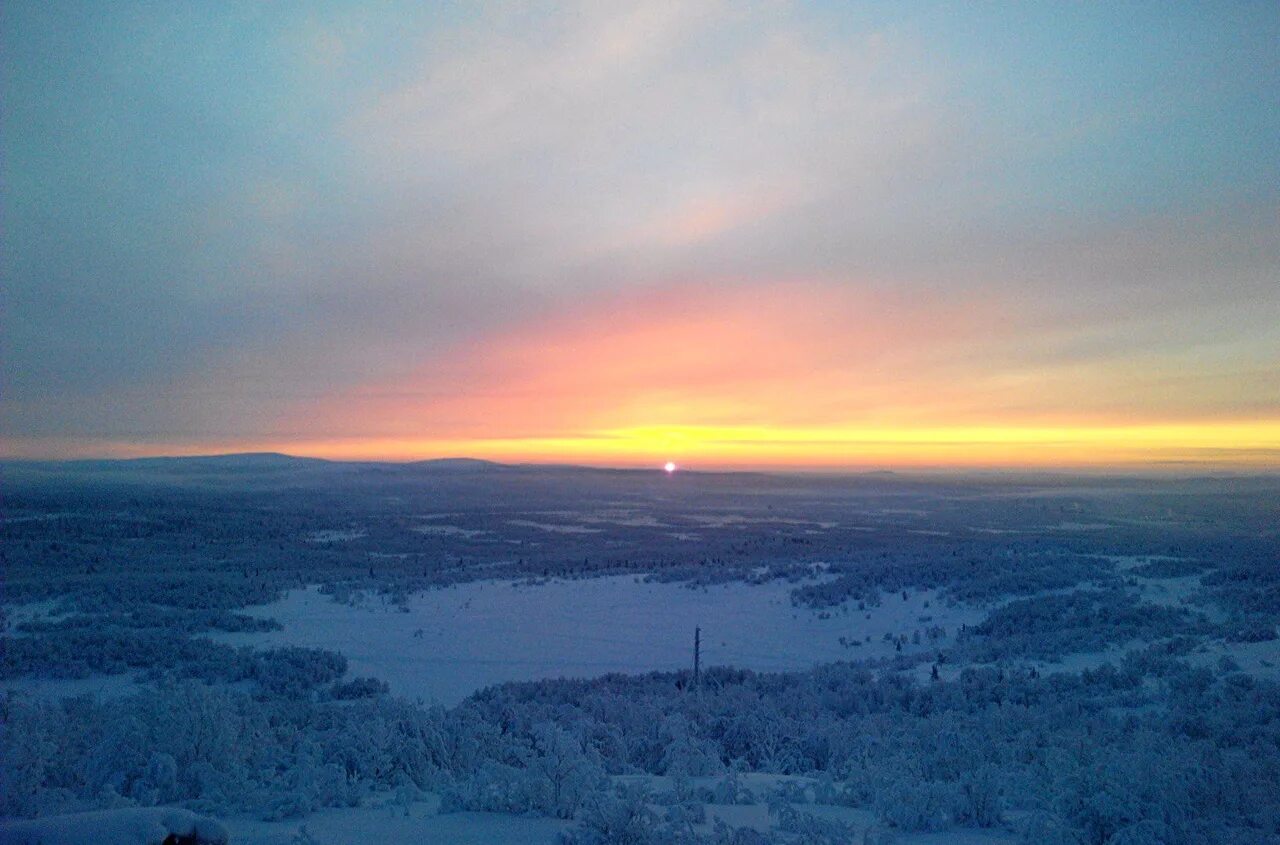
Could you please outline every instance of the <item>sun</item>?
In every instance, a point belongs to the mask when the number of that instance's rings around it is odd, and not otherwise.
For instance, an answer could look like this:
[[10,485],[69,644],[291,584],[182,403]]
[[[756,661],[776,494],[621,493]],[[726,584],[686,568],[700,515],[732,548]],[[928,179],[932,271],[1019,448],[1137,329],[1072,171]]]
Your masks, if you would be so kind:
[[664,464],[663,470],[669,474],[673,473],[677,470],[677,466],[673,461],[669,461]]

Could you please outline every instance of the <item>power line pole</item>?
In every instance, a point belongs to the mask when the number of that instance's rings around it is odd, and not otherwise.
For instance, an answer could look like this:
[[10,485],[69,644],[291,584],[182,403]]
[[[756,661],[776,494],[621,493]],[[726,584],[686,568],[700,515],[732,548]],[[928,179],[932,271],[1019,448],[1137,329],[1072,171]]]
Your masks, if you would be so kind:
[[695,627],[694,658],[693,681],[695,689],[699,688],[700,684],[700,627]]

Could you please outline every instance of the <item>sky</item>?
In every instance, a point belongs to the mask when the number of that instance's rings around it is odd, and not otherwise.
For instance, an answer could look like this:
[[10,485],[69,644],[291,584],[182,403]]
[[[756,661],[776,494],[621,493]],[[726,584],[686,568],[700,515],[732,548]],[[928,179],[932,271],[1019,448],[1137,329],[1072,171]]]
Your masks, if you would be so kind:
[[545,4],[8,2],[0,12],[3,181],[0,455],[55,458],[272,450],[334,458],[400,460],[448,456],[629,466],[846,468],[999,467],[1280,468],[1280,3],[974,3],[598,2]]

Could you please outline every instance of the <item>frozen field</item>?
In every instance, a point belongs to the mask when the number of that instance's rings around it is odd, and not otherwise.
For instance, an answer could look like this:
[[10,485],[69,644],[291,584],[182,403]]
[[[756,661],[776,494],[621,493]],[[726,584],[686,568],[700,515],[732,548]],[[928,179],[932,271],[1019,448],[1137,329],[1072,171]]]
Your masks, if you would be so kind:
[[[218,635],[222,641],[258,645],[303,645],[336,650],[348,657],[351,675],[371,675],[388,681],[393,692],[451,705],[477,689],[500,682],[560,677],[592,677],[611,672],[638,673],[691,667],[695,626],[702,628],[703,666],[724,665],[761,670],[800,669],[835,660],[868,658],[896,653],[884,635],[908,635],[931,626],[943,626],[950,637],[961,624],[981,619],[981,611],[942,605],[930,591],[886,595],[880,608],[837,608],[824,613],[791,605],[789,594],[794,585],[780,581],[757,585],[734,583],[694,589],[678,584],[644,582],[630,575],[523,585],[504,582],[476,582],[414,595],[401,607],[372,596],[354,605],[338,603],[316,589],[294,590],[281,601],[251,611],[280,621],[284,630],[266,633]],[[924,645],[904,644],[904,651],[928,647]]]
[[[353,842],[495,843],[884,843],[939,845],[1280,842],[1275,741],[1280,720],[1280,590],[1273,530],[1278,489],[1273,481],[1123,482],[856,478],[832,479],[599,472],[559,469],[350,466],[275,459],[83,466],[17,487],[8,500],[0,690],[6,690],[0,815],[85,829],[73,812],[189,806],[225,823],[233,842],[249,845],[334,845]],[[694,628],[700,628],[706,681],[697,694],[679,681],[693,664]]]
[[[553,845],[570,825],[569,821],[484,812],[438,813],[439,797],[428,794],[425,799],[404,803],[392,800],[358,808],[326,809],[311,815],[304,821],[266,822],[234,817],[225,821],[236,845],[297,845],[300,828],[305,823],[306,835],[320,845],[364,841],[395,841],[428,843],[432,845]],[[760,802],[734,805],[707,803],[705,822],[693,826],[699,833],[710,834],[714,820],[721,819],[734,828],[745,828],[765,833],[777,829],[777,818],[772,818],[763,798],[781,780],[806,781],[751,774],[743,776],[743,784],[761,798]],[[898,833],[892,841],[902,845],[1006,845],[1018,840],[1009,830],[958,829],[932,833]],[[851,825],[852,830],[867,834],[867,842],[883,841],[874,832],[883,830],[871,812],[850,807],[803,803],[797,807],[802,814]],[[671,787],[668,777],[617,777],[618,782],[643,783],[656,790]],[[713,787],[716,778],[694,778],[692,784]]]

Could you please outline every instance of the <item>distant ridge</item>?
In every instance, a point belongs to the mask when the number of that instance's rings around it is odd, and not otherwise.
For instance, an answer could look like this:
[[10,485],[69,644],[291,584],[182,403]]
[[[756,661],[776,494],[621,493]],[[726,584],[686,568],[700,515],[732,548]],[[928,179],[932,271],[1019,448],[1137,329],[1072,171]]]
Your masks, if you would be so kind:
[[[333,463],[325,459],[293,455],[277,452],[245,452],[204,455],[182,456],[154,456],[113,460],[104,460],[86,461],[94,463],[123,463],[135,466],[151,464],[159,466],[181,464],[220,466],[267,467],[306,464],[311,465]],[[80,461],[73,461],[69,463],[80,463]]]
[[[425,459],[405,463],[399,465],[429,469],[468,471],[473,471],[510,468],[510,465],[482,459],[463,457]],[[374,462],[383,465],[391,462]]]
[[[745,488],[826,490],[846,486],[864,491],[875,489],[901,494],[943,483],[959,489],[970,483],[1005,487],[1031,484],[1059,488],[1080,484],[1130,487],[1147,482],[1144,477],[1040,471],[901,472],[890,470],[811,472],[683,468],[672,476],[658,466],[606,467],[565,464],[505,463],[467,457],[449,457],[408,461],[336,460],[271,452],[245,452],[186,456],[157,456],[111,459],[39,460],[0,458],[2,483],[8,492],[25,485],[60,486],[99,484],[230,490],[305,490],[329,492],[352,489],[370,490],[384,484],[411,494],[427,489],[454,491],[459,495],[488,491],[567,485],[566,490],[581,490],[583,485],[640,485],[648,493],[689,495],[694,490],[732,492]],[[1159,478],[1165,483],[1194,485],[1199,488],[1227,485],[1265,488],[1275,483],[1276,475],[1202,475]]]
[[168,455],[119,458],[28,459],[8,458],[0,459],[0,464],[58,467],[70,469],[180,469],[184,468],[213,470],[220,469],[278,469],[329,466],[336,467],[366,467],[411,468],[450,470],[473,470],[509,468],[513,465],[466,457],[435,458],[412,461],[354,460],[337,460],[275,452],[240,452],[200,455]]

